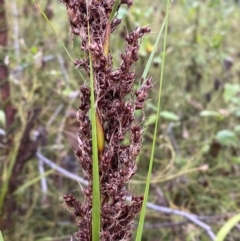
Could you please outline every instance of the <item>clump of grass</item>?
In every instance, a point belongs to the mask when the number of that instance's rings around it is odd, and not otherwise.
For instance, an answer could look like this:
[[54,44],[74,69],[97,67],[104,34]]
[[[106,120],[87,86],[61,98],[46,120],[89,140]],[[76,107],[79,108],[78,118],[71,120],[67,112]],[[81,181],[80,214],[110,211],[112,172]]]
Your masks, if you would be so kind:
[[125,37],[126,43],[125,49],[121,55],[121,65],[117,68],[113,68],[113,59],[110,49],[110,36],[121,22],[115,15],[121,5],[126,4],[129,8],[132,4],[132,0],[112,1],[92,1],[88,3],[84,1],[64,0],[69,18],[72,33],[81,38],[81,49],[85,54],[85,58],[74,60],[75,66],[84,68],[90,79],[90,86],[85,84],[80,87],[80,98],[81,102],[77,116],[79,122],[78,141],[79,147],[76,154],[83,170],[84,176],[89,184],[83,191],[86,199],[83,203],[77,200],[72,194],[64,195],[66,205],[72,209],[78,223],[79,230],[76,234],[77,240],[100,240],[115,240],[130,240],[132,235],[133,221],[136,215],[140,211],[143,200],[143,196],[133,196],[130,203],[125,202],[129,194],[126,184],[135,173],[137,169],[135,160],[140,151],[143,131],[139,122],[134,115],[135,110],[143,109],[144,102],[148,96],[148,91],[152,86],[152,78],[141,79],[142,83],[136,92],[134,89],[135,74],[133,66],[138,61],[139,40],[151,30],[147,27],[138,27]]

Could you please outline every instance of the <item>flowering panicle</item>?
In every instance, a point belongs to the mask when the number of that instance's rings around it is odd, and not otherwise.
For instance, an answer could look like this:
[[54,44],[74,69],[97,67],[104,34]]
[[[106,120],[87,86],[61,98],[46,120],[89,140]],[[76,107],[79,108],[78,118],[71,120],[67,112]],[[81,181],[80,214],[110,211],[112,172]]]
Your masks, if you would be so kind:
[[[133,196],[131,202],[127,204],[126,199],[129,194],[125,184],[135,173],[137,168],[135,160],[140,151],[142,136],[142,130],[139,122],[135,119],[134,114],[135,110],[143,108],[144,102],[148,96],[148,91],[152,86],[152,78],[147,78],[135,93],[134,98],[134,86],[135,74],[133,66],[138,59],[139,43],[139,39],[150,31],[148,27],[137,28],[131,33],[126,36],[126,46],[125,50],[121,55],[121,65],[117,68],[113,68],[113,58],[110,51],[110,35],[122,21],[115,17],[110,23],[109,18],[116,0],[93,0],[86,4],[86,0],[62,0],[65,2],[71,28],[71,32],[81,38],[81,50],[86,53],[85,59],[79,59],[74,62],[76,67],[83,67],[90,76],[89,59],[89,55],[91,55],[93,68],[95,100],[97,123],[98,121],[97,129],[101,128],[103,132],[102,136],[97,138],[102,142],[98,145],[99,155],[100,189],[101,195],[101,240],[104,241],[130,240],[132,234],[133,222],[134,218],[141,208],[143,196]],[[85,200],[83,204],[70,194],[64,196],[65,203],[74,210],[73,212],[78,222],[79,230],[76,234],[77,239],[83,241],[91,240],[92,179],[92,157],[91,134],[91,123],[89,119],[88,114],[90,107],[90,88],[86,85],[80,86],[80,98],[81,102],[77,116],[80,126],[78,134],[79,149],[75,152],[83,169],[84,177],[89,181],[89,185],[84,189]],[[118,8],[123,4],[127,4],[129,8],[132,4],[132,0],[120,0]],[[90,35],[88,35],[88,25]]]

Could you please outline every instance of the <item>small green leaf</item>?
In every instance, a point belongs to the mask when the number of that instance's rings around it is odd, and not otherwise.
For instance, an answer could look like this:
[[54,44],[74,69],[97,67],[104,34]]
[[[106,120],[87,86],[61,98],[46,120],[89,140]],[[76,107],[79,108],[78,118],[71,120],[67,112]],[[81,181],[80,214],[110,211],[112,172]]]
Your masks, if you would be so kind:
[[237,136],[234,132],[227,130],[223,130],[219,131],[215,137],[218,142],[223,145],[228,146],[232,146],[230,145],[236,146],[239,142],[239,140]]
[[201,153],[205,154],[209,152],[210,148],[210,145],[208,144],[207,144],[203,145],[203,147],[201,149]]
[[31,48],[31,52],[34,54],[36,54],[38,51],[38,47],[36,46],[32,46]]
[[3,126],[7,125],[6,124],[6,119],[5,112],[2,110],[0,110],[0,124]]
[[200,116],[205,117],[215,116],[221,118],[222,116],[222,115],[215,111],[208,110],[204,110],[200,112]]
[[179,117],[175,114],[173,112],[165,111],[161,111],[160,113],[160,117],[161,116],[166,119],[173,121],[179,121]]
[[240,93],[240,85],[238,84],[232,84],[226,83],[228,84],[225,84],[224,88],[224,92],[223,94],[224,100],[226,103],[230,101],[239,91]]
[[147,126],[148,126],[155,123],[156,122],[156,118],[157,118],[156,114],[151,114],[153,115],[150,115],[148,119],[145,121],[144,125]]
[[218,233],[215,241],[224,241],[226,237],[230,232],[233,227],[240,222],[240,214],[238,214],[234,216],[227,221],[221,228]]

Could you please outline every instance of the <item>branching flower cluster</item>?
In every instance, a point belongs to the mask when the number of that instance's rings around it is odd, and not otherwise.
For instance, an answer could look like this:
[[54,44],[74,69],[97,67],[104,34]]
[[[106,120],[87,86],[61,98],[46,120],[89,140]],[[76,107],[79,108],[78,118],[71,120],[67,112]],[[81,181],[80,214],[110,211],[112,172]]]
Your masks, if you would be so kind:
[[[148,91],[152,86],[152,82],[151,78],[145,79],[139,88],[134,94],[134,86],[135,74],[133,66],[138,59],[139,40],[151,30],[146,27],[141,28],[139,27],[125,37],[126,41],[126,46],[125,50],[121,55],[121,65],[117,68],[113,68],[113,58],[110,51],[110,35],[122,21],[116,17],[109,23],[109,18],[116,0],[91,0],[86,4],[86,0],[63,0],[66,6],[72,33],[81,38],[81,50],[86,53],[84,59],[75,60],[76,67],[80,67],[85,69],[88,75],[90,75],[90,57],[91,55],[93,68],[96,115],[104,134],[104,144],[103,148],[99,148],[99,162],[101,205],[101,240],[104,241],[130,240],[132,234],[133,222],[136,215],[140,211],[143,199],[143,196],[133,196],[131,202],[127,204],[126,199],[129,194],[126,185],[129,180],[135,173],[137,168],[135,161],[140,152],[142,137],[142,130],[140,124],[134,116],[135,110],[143,108],[144,102],[148,96]],[[89,185],[84,189],[85,199],[84,203],[79,201],[71,194],[64,196],[65,202],[68,207],[72,208],[78,223],[79,230],[76,234],[77,239],[83,241],[91,241],[92,179],[92,157],[91,134],[91,123],[89,119],[88,114],[90,107],[90,88],[86,85],[80,86],[80,98],[81,102],[77,116],[80,126],[78,134],[79,147],[76,153],[84,173],[84,177],[89,181]],[[118,8],[125,3],[129,8],[132,4],[131,0],[120,0]],[[88,25],[90,34],[88,36]]]

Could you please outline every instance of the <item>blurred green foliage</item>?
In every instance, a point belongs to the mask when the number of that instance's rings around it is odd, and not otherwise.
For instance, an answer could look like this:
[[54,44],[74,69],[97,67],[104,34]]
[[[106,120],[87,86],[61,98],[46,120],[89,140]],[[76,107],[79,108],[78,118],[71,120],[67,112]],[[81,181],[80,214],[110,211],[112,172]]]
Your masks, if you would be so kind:
[[[240,129],[240,48],[239,35],[240,7],[236,1],[210,0],[179,0],[172,3],[170,14],[165,74],[163,86],[161,119],[156,150],[152,186],[149,201],[204,216],[218,215],[218,218],[208,220],[215,233],[224,222],[226,216],[239,213],[240,195],[240,151],[239,147]],[[23,128],[28,112],[36,106],[41,106],[41,112],[34,130],[38,131],[45,129],[41,149],[47,157],[66,169],[81,175],[77,162],[74,158],[72,149],[76,148],[78,124],[75,120],[75,112],[79,106],[78,89],[82,81],[61,45],[33,2],[29,1],[7,1],[6,5],[9,27],[9,40],[8,59],[9,63],[12,101],[17,110],[16,130]],[[14,229],[2,230],[5,240],[31,241],[50,240],[69,240],[70,235],[76,231],[75,221],[63,207],[62,195],[68,192],[73,192],[81,198],[81,187],[56,172],[47,176],[48,193],[44,194],[38,179],[16,195],[18,205],[13,213],[15,224]],[[114,63],[116,67],[120,60],[120,52],[124,47],[123,36],[138,25],[150,25],[152,33],[143,40],[137,69],[137,79],[141,77],[148,56],[152,50],[157,33],[165,15],[165,2],[136,0],[129,14],[126,9],[120,9],[119,16],[123,18],[123,23],[113,37],[111,50],[115,58]],[[143,240],[192,240],[210,240],[204,231],[190,223],[168,228],[157,227],[164,223],[181,221],[179,217],[163,215],[149,210],[146,217],[146,227]],[[156,83],[145,110],[146,126],[145,134],[141,155],[138,160],[138,170],[130,186],[134,193],[143,193],[150,153],[154,121],[156,117],[156,99],[158,88]],[[64,5],[57,1],[49,1],[41,4],[54,27],[74,59],[81,56],[79,49],[79,39],[71,35]],[[34,158],[24,166],[21,176],[24,185],[39,176],[37,159]],[[159,75],[161,60],[162,43],[157,52],[150,74],[157,80]],[[226,240],[237,240],[240,236],[239,231],[233,229]],[[4,115],[0,109],[0,127],[4,128]],[[17,13],[13,12],[15,6]]]

